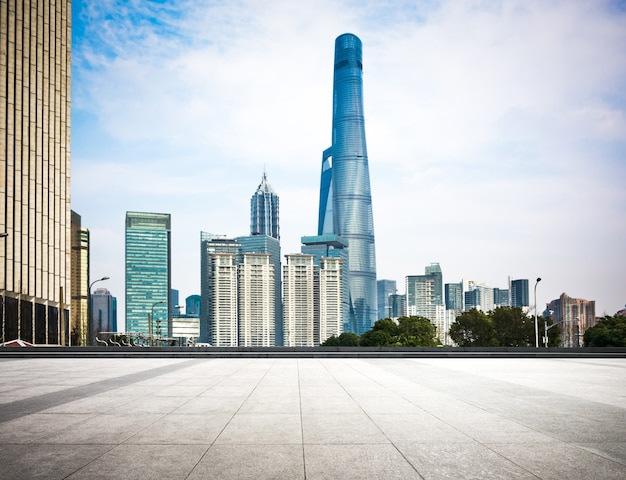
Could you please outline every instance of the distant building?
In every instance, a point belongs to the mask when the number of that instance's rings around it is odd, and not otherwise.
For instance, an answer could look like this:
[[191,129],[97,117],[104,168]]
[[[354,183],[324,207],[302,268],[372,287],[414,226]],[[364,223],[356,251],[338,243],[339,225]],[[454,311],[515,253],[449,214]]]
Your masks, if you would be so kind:
[[179,290],[175,289],[171,289],[170,292],[170,301],[171,313],[172,315],[180,313],[178,308],[176,307],[180,307],[179,300]]
[[344,284],[343,279],[343,259],[336,257],[322,257],[319,263],[319,337],[316,342],[317,346],[322,343],[332,336],[339,336],[343,331],[344,324],[343,305],[342,301]]
[[284,299],[284,326],[285,330],[284,345],[288,347],[307,346],[315,346],[319,328],[319,294],[317,290],[318,286],[318,270],[315,264],[313,255],[299,254],[288,254],[283,269]]
[[195,316],[199,317],[201,310],[201,295],[191,295],[186,298],[185,303],[185,314],[189,316]]
[[314,256],[314,263],[319,266],[320,264],[320,259],[324,257],[341,259],[342,291],[341,296],[342,304],[343,326],[343,331],[350,331],[350,327],[352,319],[350,310],[349,285],[349,268],[348,245],[346,240],[334,234],[325,234],[327,235],[305,236],[300,237],[302,242],[301,251],[302,254],[309,254]]
[[449,327],[446,320],[445,309],[443,299],[442,273],[439,264],[434,263],[426,267],[424,275],[417,275],[407,276],[405,280],[406,288],[406,307],[408,316],[421,316],[429,319],[437,329],[437,334],[441,342],[444,343],[446,338]]
[[199,317],[196,315],[180,314],[172,315],[172,337],[177,340],[179,345],[187,345],[192,346],[198,341],[200,328],[199,327]]
[[493,301],[494,307],[510,307],[510,293],[508,289],[493,288]]
[[353,34],[346,33],[336,38],[333,66],[333,96],[332,141],[331,146],[323,151],[320,185],[320,200],[318,214],[318,235],[338,235],[347,241],[349,258],[346,266],[349,270],[347,299],[350,303],[348,311],[351,319],[345,330],[360,334],[371,329],[377,318],[375,241],[368,159],[365,137],[365,124],[363,108],[362,75],[363,65],[361,40]]
[[521,308],[529,306],[529,284],[528,279],[519,279],[511,281],[510,285],[511,307],[519,307]]
[[91,309],[92,313],[92,319],[90,335],[91,339],[95,338],[101,332],[117,332],[116,308],[114,298],[106,288],[98,288],[91,294],[91,299],[92,305]]
[[275,330],[276,326],[275,307],[275,273],[274,266],[271,262],[271,255],[266,253],[243,253],[238,268],[238,345],[248,347],[266,347],[275,345]]
[[406,316],[406,295],[402,294],[393,294],[389,296],[390,318],[395,319]]
[[377,295],[378,315],[378,319],[390,318],[391,310],[389,301],[390,295],[397,293],[397,285],[395,280],[382,279],[377,281]]
[[[272,335],[273,341],[272,346],[276,345],[281,346],[283,343],[283,318],[282,295],[281,258],[281,252],[280,243],[277,238],[263,234],[249,235],[251,236],[238,237],[234,240],[240,245],[239,252],[238,262],[243,265],[243,254],[268,254],[269,264],[272,270],[273,285],[271,286],[273,317]],[[240,297],[240,302],[250,302],[244,297]]]
[[154,332],[157,322],[162,322],[161,328],[163,336],[169,336],[171,312],[170,303],[171,277],[171,245],[170,241],[171,221],[170,214],[138,212],[126,212],[126,253],[125,257],[126,275],[126,331],[147,334],[151,331]]
[[463,281],[463,287],[464,293],[465,311],[468,311],[474,308],[481,311],[486,312],[493,310],[495,306],[494,299],[494,289],[485,284],[480,284],[473,281]]
[[70,345],[83,346],[89,345],[94,341],[90,339],[89,332],[89,268],[90,264],[89,259],[89,230],[81,226],[81,216],[72,210],[71,215],[71,313],[71,323],[70,328],[71,340]]
[[266,235],[278,240],[280,239],[279,218],[279,198],[267,181],[266,175],[264,171],[262,180],[251,200],[251,226],[250,231],[251,235]]
[[[550,315],[554,323],[563,322],[560,324],[561,332],[561,341],[563,347],[582,347],[583,343],[582,338],[586,330],[596,324],[595,309],[595,301],[591,301],[569,297],[566,293],[562,293],[559,298],[550,302],[546,307],[545,315]],[[540,332],[540,337],[543,337],[543,332]]]
[[236,240],[225,236],[201,232],[201,253],[200,257],[201,275],[201,306],[200,329],[200,343],[210,343],[215,346],[237,346],[237,309],[238,305],[237,268],[240,245]]
[[445,292],[445,304],[446,310],[453,310],[458,313],[463,312],[463,283],[461,282],[459,283],[453,283],[445,284],[444,288]]

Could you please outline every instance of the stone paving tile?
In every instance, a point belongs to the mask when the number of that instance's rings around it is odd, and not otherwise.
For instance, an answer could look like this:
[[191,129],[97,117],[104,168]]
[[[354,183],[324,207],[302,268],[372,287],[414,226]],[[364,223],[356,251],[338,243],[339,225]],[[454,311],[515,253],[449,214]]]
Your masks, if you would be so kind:
[[303,436],[305,444],[382,444],[390,442],[372,420],[364,414],[349,414],[331,415],[327,414],[312,414],[302,415]]
[[175,479],[185,479],[209,447],[205,445],[133,445],[123,444],[112,449],[94,461],[67,478],[69,480],[83,480],[118,479],[131,480],[154,479],[164,480]]
[[95,416],[92,414],[32,414],[27,416],[22,417],[6,422],[0,423],[0,450],[2,444],[9,443],[29,443],[47,436],[57,434],[67,429],[73,430],[74,429],[82,428],[81,424]]
[[496,453],[483,445],[474,442],[450,444],[444,443],[421,444],[415,443],[406,445],[400,444],[396,446],[425,480],[437,480],[441,479],[460,480],[485,480],[538,479],[535,475]]
[[126,440],[125,444],[159,444],[178,445],[201,444],[207,445],[212,444],[220,433],[232,418],[232,415],[226,414],[198,415],[182,414],[172,414],[164,417]]
[[307,480],[327,479],[332,480],[348,478],[352,480],[370,480],[375,479],[386,480],[399,479],[397,480],[422,479],[420,475],[392,444],[353,445],[308,445],[304,444],[306,476]]
[[354,400],[344,393],[339,395],[323,394],[319,396],[309,394],[300,396],[300,403],[302,414],[327,414],[331,412],[334,414],[361,414],[363,411],[360,405]]
[[372,420],[393,443],[475,443],[473,439],[457,429],[442,421],[426,413],[419,414],[385,414],[371,415]]
[[[587,480],[592,479],[613,480],[623,480],[626,476],[626,464],[618,463],[588,451],[566,443],[554,443],[549,445],[543,444],[527,444],[521,449],[519,445],[509,444],[498,444],[488,445],[491,449],[545,480],[560,480],[566,478],[570,480]],[[600,452],[603,447],[599,446]]]
[[0,450],[0,473],[2,478],[13,480],[31,480],[40,479],[44,480],[65,479],[69,475],[84,467],[114,447],[110,445],[13,445],[2,443]]
[[260,444],[250,445],[217,445],[211,447],[189,476],[188,480],[212,479],[229,480],[260,480],[279,479],[292,480],[304,479],[304,468],[303,447],[299,445],[264,445]]
[[236,414],[217,439],[215,444],[302,444],[302,430],[300,414]]
[[214,396],[205,396],[188,399],[181,405],[172,412],[176,414],[207,414],[230,413],[231,415],[238,411],[245,400],[246,396],[229,396],[221,397],[216,395]]

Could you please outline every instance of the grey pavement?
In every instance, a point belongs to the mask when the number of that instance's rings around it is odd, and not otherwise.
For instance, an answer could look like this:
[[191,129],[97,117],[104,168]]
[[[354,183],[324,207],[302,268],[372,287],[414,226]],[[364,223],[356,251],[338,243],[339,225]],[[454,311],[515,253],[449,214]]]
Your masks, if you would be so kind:
[[329,358],[21,358],[0,360],[0,478],[11,479],[337,479],[626,479],[626,358],[381,358],[371,359]]

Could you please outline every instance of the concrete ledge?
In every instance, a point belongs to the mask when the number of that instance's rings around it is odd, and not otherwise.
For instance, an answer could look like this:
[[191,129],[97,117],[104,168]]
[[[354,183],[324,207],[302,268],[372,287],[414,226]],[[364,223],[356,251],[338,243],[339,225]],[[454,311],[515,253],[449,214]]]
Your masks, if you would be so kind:
[[626,348],[551,348],[545,349],[504,347],[492,348],[409,348],[375,347],[241,347],[234,348],[214,347],[66,347],[41,346],[37,347],[10,347],[0,348],[0,358],[124,358],[128,357],[143,358],[354,358],[527,358],[626,358]]

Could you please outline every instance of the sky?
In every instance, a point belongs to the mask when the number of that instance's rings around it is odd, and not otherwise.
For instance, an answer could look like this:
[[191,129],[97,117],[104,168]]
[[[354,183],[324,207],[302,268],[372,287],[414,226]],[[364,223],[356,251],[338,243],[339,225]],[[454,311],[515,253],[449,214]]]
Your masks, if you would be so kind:
[[508,279],[529,278],[531,305],[536,277],[539,310],[562,293],[596,302],[596,315],[613,314],[626,304],[626,4],[617,0],[422,1],[348,0],[232,0],[73,0],[71,204],[91,234],[91,281],[108,275],[111,279],[93,286],[107,288],[118,300],[118,327],[124,327],[124,231],[126,211],[171,213],[172,287],[180,291],[180,300],[200,292],[200,231],[239,237],[250,232],[250,199],[266,171],[269,182],[279,196],[282,255],[300,252],[300,236],[316,234],[322,152],[331,142],[334,38],[349,31],[362,39],[364,105],[374,220],[378,279],[394,279],[403,294],[405,276],[423,274],[425,265],[440,262],[444,284],[468,280],[507,289]]

